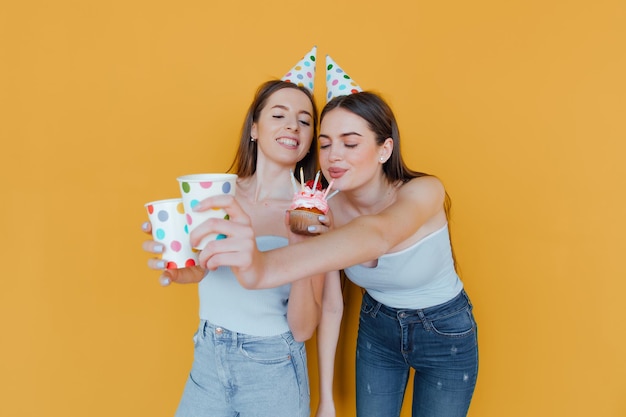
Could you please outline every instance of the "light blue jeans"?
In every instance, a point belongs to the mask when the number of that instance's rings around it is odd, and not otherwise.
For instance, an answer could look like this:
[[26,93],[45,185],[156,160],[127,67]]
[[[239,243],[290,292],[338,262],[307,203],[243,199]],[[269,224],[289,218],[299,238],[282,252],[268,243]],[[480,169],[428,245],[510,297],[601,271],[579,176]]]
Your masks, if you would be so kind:
[[412,411],[412,417],[466,417],[477,379],[478,363],[477,329],[472,312],[472,306],[465,291],[461,291],[455,298],[443,304],[424,309],[414,310],[390,308],[376,301],[367,293],[363,295],[357,343],[356,376],[358,417],[399,417],[411,367],[415,370]]
[[305,345],[294,340],[291,332],[269,337],[254,336],[232,332],[202,320],[194,339],[195,348],[193,365],[175,417],[308,417],[310,413],[310,396]]

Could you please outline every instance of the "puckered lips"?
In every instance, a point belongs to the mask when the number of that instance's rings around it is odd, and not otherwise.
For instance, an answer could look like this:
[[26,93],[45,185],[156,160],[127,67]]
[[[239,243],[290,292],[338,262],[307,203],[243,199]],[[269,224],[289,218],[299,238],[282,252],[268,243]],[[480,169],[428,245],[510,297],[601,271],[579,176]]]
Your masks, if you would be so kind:
[[328,172],[329,176],[333,179],[337,179],[342,177],[347,171],[347,169],[345,169],[337,167],[330,167],[329,169],[328,167]]

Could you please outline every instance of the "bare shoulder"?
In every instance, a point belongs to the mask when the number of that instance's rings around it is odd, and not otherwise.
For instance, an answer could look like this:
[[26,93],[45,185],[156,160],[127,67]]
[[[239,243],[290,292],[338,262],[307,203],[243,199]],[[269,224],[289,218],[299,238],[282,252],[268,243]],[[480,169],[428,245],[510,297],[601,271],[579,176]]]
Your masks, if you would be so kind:
[[400,186],[397,195],[397,212],[402,214],[402,225],[406,234],[405,238],[395,244],[388,252],[394,252],[409,247],[429,234],[442,227],[446,221],[446,216],[444,207],[445,195],[445,189],[442,182],[436,177],[432,176],[423,176],[412,179]]
[[414,178],[400,186],[398,190],[398,198],[411,200],[417,202],[439,205],[442,204],[445,198],[445,189],[443,183],[436,176],[423,176],[421,177]]

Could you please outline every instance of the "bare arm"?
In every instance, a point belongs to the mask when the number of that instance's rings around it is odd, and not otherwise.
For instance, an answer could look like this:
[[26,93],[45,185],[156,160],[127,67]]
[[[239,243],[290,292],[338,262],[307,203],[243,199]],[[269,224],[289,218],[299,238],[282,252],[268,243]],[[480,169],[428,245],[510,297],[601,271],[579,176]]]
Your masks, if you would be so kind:
[[316,276],[309,277],[293,282],[291,286],[287,310],[287,318],[290,329],[296,341],[303,342],[309,339],[313,334],[319,323],[322,312],[322,300],[325,283],[324,275],[320,274]]
[[[289,246],[261,253],[256,247],[247,216],[241,209],[234,206],[232,198],[222,196],[204,200],[201,205],[205,210],[211,207],[222,207],[230,214],[230,221],[213,219],[204,223],[203,233],[217,232],[227,235],[227,239],[210,242],[200,256],[200,264],[212,269],[222,265],[229,265],[242,285],[247,288],[263,288],[274,287],[312,275],[341,269],[377,258],[411,236],[431,218],[443,210],[445,191],[440,181],[434,177],[421,177],[411,180],[400,188],[395,202],[377,214],[360,216],[343,226],[329,232]],[[192,234],[192,242],[202,236]],[[346,250],[357,246],[359,250]]]
[[316,417],[335,417],[336,413],[333,396],[333,387],[335,360],[336,351],[340,330],[343,311],[343,298],[341,288],[339,272],[335,271],[327,274],[324,289],[322,307],[323,305],[321,320],[317,332],[318,364],[320,396]]

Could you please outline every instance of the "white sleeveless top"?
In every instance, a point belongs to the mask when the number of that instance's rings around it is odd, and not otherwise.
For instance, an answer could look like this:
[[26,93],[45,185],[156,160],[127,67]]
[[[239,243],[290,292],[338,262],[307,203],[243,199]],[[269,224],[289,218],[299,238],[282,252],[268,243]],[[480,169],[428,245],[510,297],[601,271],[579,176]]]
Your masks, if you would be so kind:
[[393,308],[421,309],[441,304],[455,297],[462,290],[463,285],[455,270],[452,254],[448,228],[447,224],[440,229],[428,235],[411,246],[403,250],[383,255],[378,260],[378,264],[374,267],[368,267],[361,265],[356,265],[345,269],[346,276],[356,284],[366,289],[371,296],[379,302]]
[[[235,332],[259,336],[273,336],[287,332],[289,328],[286,316],[287,312],[287,304],[290,291],[290,283],[276,288],[257,290],[249,290],[242,287],[239,283],[229,267],[221,267],[214,271],[208,271],[199,285],[199,310],[200,318],[208,321],[215,325]],[[255,239],[259,250],[264,251],[286,246],[289,242],[286,238],[275,236],[260,236]]]

